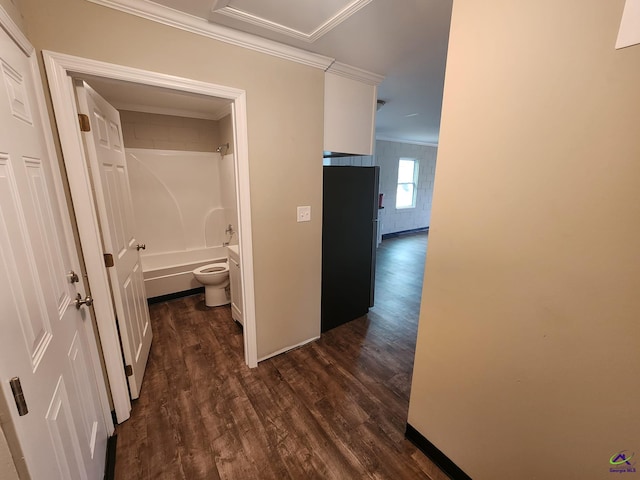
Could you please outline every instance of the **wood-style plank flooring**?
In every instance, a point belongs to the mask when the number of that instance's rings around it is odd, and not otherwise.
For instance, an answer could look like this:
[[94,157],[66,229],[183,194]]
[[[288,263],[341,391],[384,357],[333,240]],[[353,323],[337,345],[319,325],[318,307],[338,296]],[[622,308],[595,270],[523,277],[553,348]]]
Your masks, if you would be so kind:
[[154,340],[140,398],[134,402],[131,419],[118,426],[116,479],[423,479],[442,480],[448,478],[404,437],[416,336],[427,235],[422,233],[385,240],[378,251],[376,305],[367,316],[327,332],[319,341],[260,363],[256,370],[244,366],[241,328],[233,322],[228,307],[206,308],[201,294],[150,306]]

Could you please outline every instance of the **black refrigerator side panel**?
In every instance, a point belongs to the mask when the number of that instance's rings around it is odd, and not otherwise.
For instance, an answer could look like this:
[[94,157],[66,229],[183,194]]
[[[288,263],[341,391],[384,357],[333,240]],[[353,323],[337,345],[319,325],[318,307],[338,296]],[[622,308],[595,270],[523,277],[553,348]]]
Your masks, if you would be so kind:
[[324,167],[323,200],[322,282],[322,297],[321,328],[323,332],[366,314],[370,306],[372,294],[371,290],[373,274],[375,247],[375,228],[377,215],[377,167],[336,167]]

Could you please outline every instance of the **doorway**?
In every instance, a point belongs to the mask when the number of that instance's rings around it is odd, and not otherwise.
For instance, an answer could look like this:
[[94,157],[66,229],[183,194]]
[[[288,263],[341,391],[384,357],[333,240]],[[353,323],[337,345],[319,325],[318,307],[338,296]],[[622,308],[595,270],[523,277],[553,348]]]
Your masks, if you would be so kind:
[[111,301],[109,281],[104,264],[104,253],[86,163],[84,159],[82,138],[78,128],[77,117],[78,113],[74,97],[73,79],[78,78],[116,83],[119,87],[137,89],[156,98],[178,96],[184,103],[195,102],[205,105],[217,99],[223,99],[231,102],[234,139],[236,187],[237,194],[239,247],[242,263],[243,309],[245,313],[244,338],[245,363],[250,367],[257,366],[257,356],[252,254],[251,211],[249,189],[248,144],[246,109],[246,95],[244,91],[208,83],[45,51],[43,54],[69,182],[70,189],[74,200],[74,211],[87,272],[93,295],[96,321],[100,336],[107,374],[118,422],[128,419],[131,406],[118,335],[113,305]]

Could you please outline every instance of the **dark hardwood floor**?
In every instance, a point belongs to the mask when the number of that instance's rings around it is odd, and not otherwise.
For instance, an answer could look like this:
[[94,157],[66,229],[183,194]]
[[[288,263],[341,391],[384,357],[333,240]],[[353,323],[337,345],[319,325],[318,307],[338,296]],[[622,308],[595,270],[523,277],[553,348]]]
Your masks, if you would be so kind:
[[318,341],[260,363],[256,370],[244,366],[241,328],[233,322],[228,307],[206,308],[201,294],[150,306],[155,335],[141,396],[133,405],[132,418],[118,427],[116,479],[423,479],[442,480],[448,478],[404,437],[414,354],[427,235],[422,233],[385,240],[378,251],[376,305],[368,315],[325,333]]

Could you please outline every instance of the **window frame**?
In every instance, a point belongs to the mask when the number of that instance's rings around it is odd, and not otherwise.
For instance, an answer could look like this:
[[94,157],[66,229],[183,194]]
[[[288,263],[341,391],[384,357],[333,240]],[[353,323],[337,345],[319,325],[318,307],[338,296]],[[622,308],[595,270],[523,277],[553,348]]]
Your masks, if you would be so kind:
[[[398,210],[402,210],[416,208],[417,193],[418,187],[419,161],[415,158],[401,157],[398,160],[398,172],[396,186],[396,191],[395,208]],[[412,193],[412,200],[410,205],[398,205],[398,201],[399,197],[398,192],[400,187],[406,185],[411,185],[413,190]],[[413,163],[413,178],[411,182],[401,181],[400,174],[400,166],[403,161]]]

